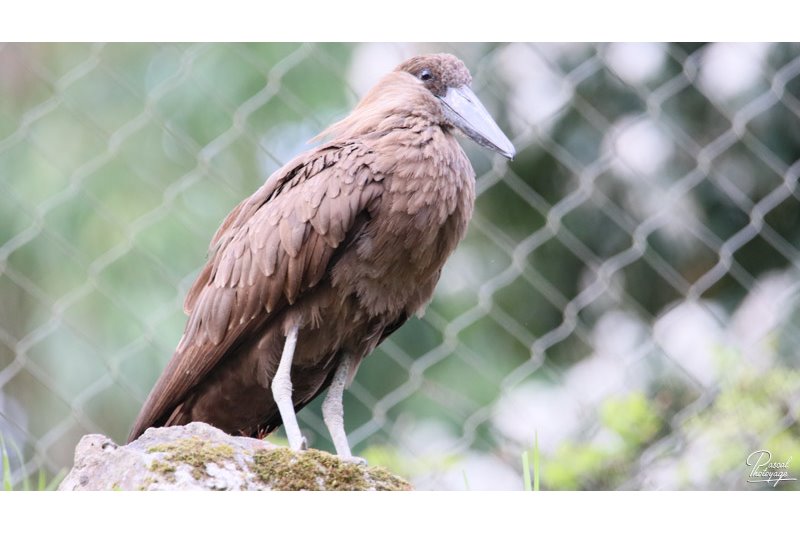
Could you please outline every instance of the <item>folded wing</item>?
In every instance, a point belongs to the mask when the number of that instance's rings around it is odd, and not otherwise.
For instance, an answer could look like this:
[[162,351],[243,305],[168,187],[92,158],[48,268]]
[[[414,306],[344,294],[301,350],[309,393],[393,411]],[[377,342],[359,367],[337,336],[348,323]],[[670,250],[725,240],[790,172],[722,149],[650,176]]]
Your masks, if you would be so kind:
[[149,427],[163,424],[197,384],[243,341],[268,324],[282,310],[295,302],[323,279],[332,267],[336,251],[346,240],[358,215],[367,211],[381,197],[383,177],[374,168],[374,155],[367,146],[359,143],[330,143],[295,159],[271,176],[263,186],[230,213],[212,239],[209,260],[188,293],[184,307],[189,317],[184,334],[172,358],[148,397],[132,429],[129,440],[134,440]]

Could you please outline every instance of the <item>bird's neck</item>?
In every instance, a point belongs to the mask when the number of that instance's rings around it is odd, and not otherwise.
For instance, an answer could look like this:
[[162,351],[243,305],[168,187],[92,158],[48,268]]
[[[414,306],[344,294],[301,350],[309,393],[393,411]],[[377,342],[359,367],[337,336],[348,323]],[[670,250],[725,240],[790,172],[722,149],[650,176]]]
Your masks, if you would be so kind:
[[348,116],[323,131],[317,138],[327,137],[333,139],[350,140],[368,137],[380,137],[394,130],[438,125],[439,109],[434,97],[412,77],[405,73],[395,72],[388,75],[365,96]]

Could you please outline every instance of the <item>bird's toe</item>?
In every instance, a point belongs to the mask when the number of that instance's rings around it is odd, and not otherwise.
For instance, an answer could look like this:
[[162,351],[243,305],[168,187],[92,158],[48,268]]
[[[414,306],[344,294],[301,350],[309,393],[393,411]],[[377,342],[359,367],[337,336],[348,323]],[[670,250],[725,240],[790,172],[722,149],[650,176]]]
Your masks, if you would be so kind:
[[355,464],[359,466],[367,466],[368,464],[367,460],[364,458],[356,456],[352,456],[346,457],[341,456],[339,457],[342,461]]

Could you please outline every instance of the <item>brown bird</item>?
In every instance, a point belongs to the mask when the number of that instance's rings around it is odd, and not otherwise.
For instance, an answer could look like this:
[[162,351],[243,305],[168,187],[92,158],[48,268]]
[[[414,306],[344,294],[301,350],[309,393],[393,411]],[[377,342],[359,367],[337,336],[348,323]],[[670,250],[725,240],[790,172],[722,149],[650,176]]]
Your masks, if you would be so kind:
[[454,135],[459,130],[484,147],[512,159],[515,149],[469,87],[472,77],[463,62],[448,53],[413,57],[380,80],[348,117],[326,129],[319,137],[332,139],[288,162],[228,215],[212,239],[208,262],[189,291],[184,308],[190,318],[175,353],[147,399],[130,433],[129,442],[151,427],[204,421],[232,434],[255,435],[268,433],[283,424],[293,450],[306,447],[294,414],[329,387],[321,410],[339,457],[352,458],[343,423],[342,394],[364,357],[430,300],[444,263],[465,233],[474,205],[474,171]]

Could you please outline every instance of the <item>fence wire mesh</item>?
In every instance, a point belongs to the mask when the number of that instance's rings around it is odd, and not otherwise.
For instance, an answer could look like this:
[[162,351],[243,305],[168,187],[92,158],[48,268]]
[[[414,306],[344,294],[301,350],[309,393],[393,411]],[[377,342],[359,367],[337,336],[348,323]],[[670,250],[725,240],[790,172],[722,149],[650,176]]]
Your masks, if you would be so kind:
[[[768,450],[774,462],[800,456],[798,318],[800,275],[800,46],[793,44],[514,44],[436,45],[365,44],[175,45],[1,45],[0,50],[0,432],[9,451],[11,481],[18,485],[43,469],[50,478],[69,466],[79,437],[98,431],[122,442],[143,400],[177,344],[184,325],[182,298],[202,265],[210,237],[227,212],[330,122],[344,115],[382,74],[413,53],[448,50],[462,58],[474,73],[473,88],[513,140],[519,155],[510,164],[464,142],[477,174],[477,205],[468,236],[448,263],[425,317],[408,323],[365,360],[345,400],[346,426],[355,452],[409,477],[418,488],[519,488],[522,482],[520,454],[538,438],[544,488],[770,488],[746,462],[753,452]],[[332,450],[316,401],[300,413],[301,425],[312,446]],[[777,488],[797,488],[796,482],[784,481]]]

